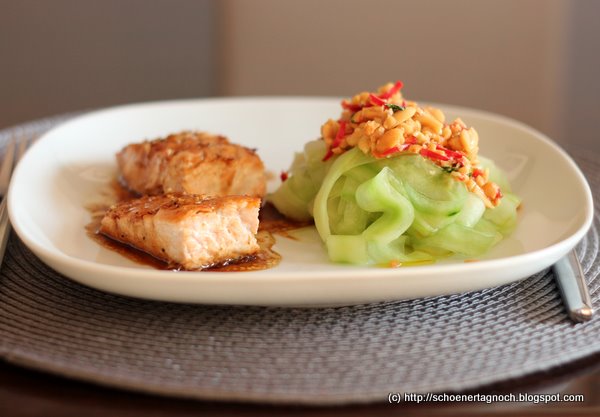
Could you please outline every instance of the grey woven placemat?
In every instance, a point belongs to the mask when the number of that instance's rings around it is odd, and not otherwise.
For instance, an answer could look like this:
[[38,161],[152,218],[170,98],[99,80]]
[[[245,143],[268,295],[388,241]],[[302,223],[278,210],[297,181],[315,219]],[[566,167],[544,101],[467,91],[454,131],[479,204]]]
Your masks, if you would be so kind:
[[[139,300],[103,293],[75,283],[46,267],[13,235],[8,247],[5,262],[0,274],[0,356],[11,362],[103,384],[169,395],[213,399],[320,404],[385,401],[389,392],[459,391],[522,376],[561,365],[600,351],[600,318],[577,326],[567,319],[551,271],[543,271],[521,282],[467,294],[339,308],[303,309],[185,305]],[[594,306],[600,308],[599,220],[596,216],[591,230],[577,248],[591,289]],[[37,135],[63,119],[54,117],[0,132],[0,148],[14,135],[23,138]],[[596,193],[600,188],[600,164],[597,155],[589,154],[577,159]]]

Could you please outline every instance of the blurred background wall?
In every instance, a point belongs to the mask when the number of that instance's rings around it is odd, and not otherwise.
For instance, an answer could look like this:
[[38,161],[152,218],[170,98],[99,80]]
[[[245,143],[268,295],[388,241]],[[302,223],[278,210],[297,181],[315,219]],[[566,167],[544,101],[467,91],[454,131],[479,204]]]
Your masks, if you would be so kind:
[[594,133],[597,115],[600,111],[600,28],[596,21],[600,14],[600,1],[584,0],[373,0],[369,1],[351,0],[100,0],[0,0],[0,127],[51,114],[137,101],[225,95],[327,95],[346,96],[398,79],[405,81],[405,94],[411,98],[480,108],[513,117],[537,128],[565,145],[600,148]]
[[0,127],[37,117],[65,112],[139,101],[215,95],[218,91],[215,83],[217,68],[215,64],[218,45],[216,34],[216,4],[212,1],[179,0],[0,0]]

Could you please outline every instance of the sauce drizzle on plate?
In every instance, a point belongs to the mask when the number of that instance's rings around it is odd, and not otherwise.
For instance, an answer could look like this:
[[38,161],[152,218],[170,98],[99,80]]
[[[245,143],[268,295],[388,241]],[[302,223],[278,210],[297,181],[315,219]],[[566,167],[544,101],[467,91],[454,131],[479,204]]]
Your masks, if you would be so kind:
[[[274,233],[288,238],[295,239],[289,232],[296,229],[308,226],[312,223],[290,221],[282,216],[272,205],[267,204],[261,208],[259,218],[259,230],[256,236],[260,249],[257,253],[236,260],[215,265],[198,271],[223,272],[235,272],[265,270],[277,266],[281,260],[281,255],[272,249],[275,242]],[[179,265],[170,264],[152,256],[134,247],[109,238],[98,232],[100,224],[106,210],[113,204],[138,197],[135,193],[128,190],[117,180],[113,180],[103,196],[103,200],[90,204],[86,207],[91,214],[92,219],[86,226],[87,235],[102,247],[117,253],[138,264],[149,266],[156,269],[177,271],[181,270]]]

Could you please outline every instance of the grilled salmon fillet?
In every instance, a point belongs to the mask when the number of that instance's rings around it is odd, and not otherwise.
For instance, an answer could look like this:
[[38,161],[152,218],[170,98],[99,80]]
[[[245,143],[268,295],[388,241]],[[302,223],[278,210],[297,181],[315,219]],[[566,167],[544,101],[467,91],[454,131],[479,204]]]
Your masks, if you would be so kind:
[[266,177],[263,163],[253,150],[231,143],[226,137],[200,132],[185,131],[165,138],[128,145],[119,152],[116,157],[122,178],[130,189],[140,194],[154,195],[173,192],[218,196],[231,195],[245,195],[263,197],[266,191]]
[[211,197],[175,193],[156,196],[146,196],[112,205],[101,221],[100,233],[148,253],[166,262],[179,265],[188,270],[199,269],[239,258],[256,252],[259,248],[255,236],[259,225],[258,214],[261,200],[257,197],[239,196]]

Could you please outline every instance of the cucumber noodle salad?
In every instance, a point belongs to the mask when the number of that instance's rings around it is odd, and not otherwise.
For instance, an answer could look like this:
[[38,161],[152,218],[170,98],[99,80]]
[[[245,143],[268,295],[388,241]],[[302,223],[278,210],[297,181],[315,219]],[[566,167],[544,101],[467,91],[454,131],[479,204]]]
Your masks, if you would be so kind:
[[283,174],[281,187],[267,198],[283,214],[292,219],[305,221],[312,219],[332,261],[355,264],[396,266],[427,263],[451,256],[458,256],[467,260],[484,254],[515,228],[520,199],[512,193],[505,176],[492,161],[478,155],[478,133],[459,118],[447,123],[441,109],[419,106],[416,102],[405,100],[401,94],[402,82],[385,84],[374,93],[362,92],[343,102],[341,117],[337,120],[328,120],[321,128],[321,138],[307,143],[302,153],[297,153],[289,171]]

